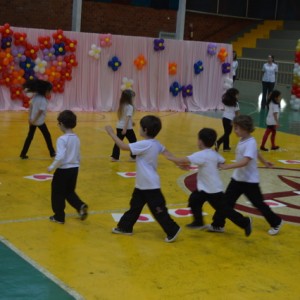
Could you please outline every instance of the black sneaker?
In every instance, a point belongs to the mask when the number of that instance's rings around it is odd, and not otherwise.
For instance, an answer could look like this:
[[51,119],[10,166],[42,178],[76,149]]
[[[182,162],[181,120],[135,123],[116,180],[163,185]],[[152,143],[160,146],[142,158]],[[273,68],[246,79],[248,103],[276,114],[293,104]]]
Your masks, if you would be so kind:
[[88,206],[86,204],[82,204],[82,205],[79,211],[78,211],[80,219],[83,220],[85,220],[87,218],[88,214]]
[[262,146],[260,148],[261,151],[267,151],[265,152],[270,151],[268,149]]
[[122,229],[118,227],[115,228],[114,229],[113,227],[112,232],[116,234],[128,235],[132,235],[134,233],[131,231],[127,231]]
[[244,231],[245,229],[245,234],[247,237],[250,236],[250,235],[252,231],[252,220],[249,216],[248,220],[249,218],[249,224],[245,228]]
[[59,224],[63,224],[66,222],[62,221],[59,221],[54,218],[54,216],[50,216],[49,219],[51,221]]
[[281,148],[279,146],[275,146],[270,149],[272,150],[277,150]]
[[180,226],[178,230],[173,236],[168,236],[165,238],[165,242],[169,243],[174,242],[177,238],[181,230]]
[[194,229],[206,229],[207,227],[207,225],[199,224],[198,222],[194,221],[191,223],[186,225],[187,228]]
[[24,160],[30,158],[26,155],[20,155],[20,158]]

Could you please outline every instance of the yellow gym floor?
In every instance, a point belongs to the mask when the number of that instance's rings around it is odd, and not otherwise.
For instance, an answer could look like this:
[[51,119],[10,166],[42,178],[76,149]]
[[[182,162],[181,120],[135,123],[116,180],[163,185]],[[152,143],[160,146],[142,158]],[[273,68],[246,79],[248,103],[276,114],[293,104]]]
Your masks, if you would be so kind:
[[[277,237],[268,235],[269,224],[255,213],[245,198],[241,198],[238,203],[244,214],[253,216],[253,234],[246,239],[242,230],[227,221],[224,234],[212,233],[184,228],[191,218],[185,215],[186,204],[189,192],[184,183],[185,177],[192,175],[195,170],[188,172],[181,170],[163,157],[159,158],[159,169],[163,192],[170,210],[175,213],[174,219],[182,226],[182,231],[177,241],[169,244],[164,242],[165,234],[156,222],[139,222],[134,226],[134,236],[123,236],[112,234],[111,230],[116,224],[112,214],[121,214],[127,209],[134,186],[134,178],[126,178],[117,173],[135,172],[135,163],[129,162],[129,153],[121,152],[121,162],[113,163],[109,160],[113,143],[103,128],[110,123],[115,128],[117,113],[77,112],[78,124],[75,130],[81,140],[81,152],[82,158],[77,187],[78,195],[89,205],[90,214],[87,220],[80,222],[75,211],[67,203],[65,225],[50,222],[48,217],[52,214],[50,202],[50,190],[51,180],[47,180],[47,167],[51,162],[44,140],[38,129],[30,148],[28,160],[20,160],[19,155],[28,130],[27,112],[0,112],[1,126],[0,136],[2,143],[0,150],[0,242],[32,265],[67,292],[65,296],[59,296],[45,288],[33,298],[34,291],[40,288],[39,283],[21,297],[21,286],[14,279],[27,270],[13,273],[12,280],[1,287],[0,299],[99,299],[103,300],[128,299],[156,300],[161,299],[198,299],[202,300],[279,299],[292,300],[299,299],[300,261],[299,214],[300,204],[300,135],[278,132],[277,140],[282,149],[262,154],[276,164],[274,169],[261,168],[261,186],[264,194],[273,195],[271,200],[283,205],[272,209],[283,217],[286,221]],[[197,151],[197,132],[203,127],[213,127],[222,135],[222,124],[220,119],[192,113],[161,112],[154,114],[162,117],[163,129],[157,138],[176,156],[185,156]],[[54,142],[61,133],[57,125],[57,113],[49,112],[46,121]],[[213,209],[205,203],[204,210],[206,224],[211,222]],[[221,172],[225,187],[229,181],[232,170]],[[147,113],[137,112],[134,117],[136,124],[135,131],[138,137],[138,120]],[[257,128],[254,134],[259,144],[264,128]],[[234,151],[226,153],[220,152],[229,162],[234,159]],[[231,136],[232,149],[238,143],[234,132]],[[10,263],[3,262],[1,269],[10,269]],[[41,181],[33,180],[25,176],[33,176]],[[2,298],[4,289],[9,296]],[[143,214],[149,214],[149,210],[145,207]],[[0,247],[1,260],[5,259]],[[1,279],[7,277],[2,271]]]

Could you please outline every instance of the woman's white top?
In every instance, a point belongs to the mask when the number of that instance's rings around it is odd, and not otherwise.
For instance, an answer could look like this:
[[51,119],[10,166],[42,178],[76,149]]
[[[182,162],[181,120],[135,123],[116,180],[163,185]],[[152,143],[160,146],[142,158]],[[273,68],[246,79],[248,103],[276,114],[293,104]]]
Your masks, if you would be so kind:
[[270,82],[274,83],[276,79],[275,76],[275,75],[278,71],[278,65],[274,63],[270,64],[269,63],[265,63],[263,66],[262,71],[264,72],[263,76],[262,81],[266,82]]

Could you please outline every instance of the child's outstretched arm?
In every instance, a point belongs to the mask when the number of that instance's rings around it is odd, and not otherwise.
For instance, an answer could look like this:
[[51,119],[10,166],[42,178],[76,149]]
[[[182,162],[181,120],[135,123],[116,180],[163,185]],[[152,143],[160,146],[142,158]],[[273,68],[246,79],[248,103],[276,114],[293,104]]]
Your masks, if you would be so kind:
[[168,160],[173,161],[176,165],[185,170],[189,168],[190,164],[190,162],[187,157],[184,157],[180,158],[176,157],[166,149],[162,153]]
[[271,168],[273,167],[273,163],[268,161],[258,152],[258,158],[260,162],[264,164],[267,168]]
[[245,166],[250,162],[251,158],[247,157],[244,157],[244,158],[234,163],[230,164],[220,164],[218,165],[221,170],[225,170],[229,169],[240,168]]
[[130,149],[129,145],[125,143],[120,139],[117,136],[114,132],[113,128],[110,126],[105,126],[105,129],[106,131],[111,137],[120,149],[130,151]]

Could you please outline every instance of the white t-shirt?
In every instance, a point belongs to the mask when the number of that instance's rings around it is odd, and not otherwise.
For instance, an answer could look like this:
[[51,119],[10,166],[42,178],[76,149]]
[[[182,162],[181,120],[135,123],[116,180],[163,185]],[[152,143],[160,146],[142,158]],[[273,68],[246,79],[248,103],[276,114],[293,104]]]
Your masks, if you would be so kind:
[[240,110],[239,105],[237,102],[236,106],[230,106],[224,105],[224,106],[223,118],[230,119],[228,120],[233,120],[236,115],[236,112]]
[[233,60],[232,63],[232,75],[235,76],[236,75],[236,71],[238,67],[238,61],[237,60]]
[[160,180],[159,176],[157,172],[157,164],[158,154],[162,153],[166,148],[158,141],[154,139],[148,139],[146,140],[138,141],[134,143],[130,143],[129,146],[132,154],[136,156],[136,182],[135,187],[139,189],[143,190],[160,189]]
[[257,166],[257,144],[255,138],[251,136],[251,137],[243,141],[240,140],[237,146],[236,151],[236,161],[239,161],[245,157],[247,157],[251,159],[248,164],[244,167],[240,168],[236,168],[233,173],[232,178],[238,181],[252,183],[259,183],[259,172]]
[[66,169],[70,168],[79,167],[80,161],[80,141],[77,135],[73,133],[66,133],[58,138],[56,144],[56,155],[54,160],[51,166],[50,167],[52,170],[56,168]]
[[269,109],[266,120],[267,125],[275,125],[278,123],[275,121],[274,114],[274,113],[278,113],[278,114],[277,118],[279,119],[280,108],[279,105],[272,102],[270,102],[269,107]]
[[218,163],[224,163],[225,159],[219,154],[215,150],[209,149],[204,149],[204,150],[196,152],[189,156],[187,156],[188,160],[193,164],[198,165],[197,182],[197,191],[203,191],[207,193],[217,193],[223,191],[223,184],[220,178],[218,167]]
[[40,110],[43,111],[42,113],[36,121],[34,125],[39,126],[45,123],[45,120],[47,108],[48,103],[46,98],[43,96],[39,95],[35,95],[32,99],[30,104],[30,108],[29,115],[30,120],[33,120],[37,114]]
[[262,69],[264,73],[263,76],[262,81],[266,82],[270,82],[274,83],[275,81],[275,73],[279,72],[278,71],[278,67],[277,64],[273,63],[272,64],[266,63],[263,65],[263,69]]
[[127,116],[128,117],[129,115],[130,117],[128,124],[127,129],[132,129],[132,118],[134,109],[132,105],[128,104],[126,104],[125,106],[124,104],[122,115],[120,119],[117,124],[117,128],[119,129],[123,129],[125,125]]

